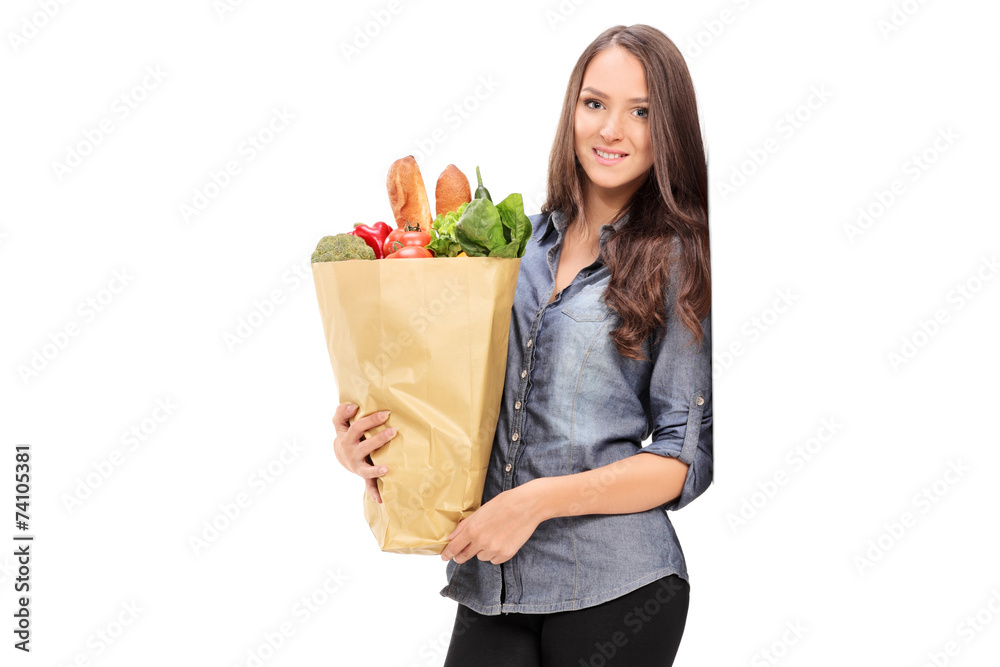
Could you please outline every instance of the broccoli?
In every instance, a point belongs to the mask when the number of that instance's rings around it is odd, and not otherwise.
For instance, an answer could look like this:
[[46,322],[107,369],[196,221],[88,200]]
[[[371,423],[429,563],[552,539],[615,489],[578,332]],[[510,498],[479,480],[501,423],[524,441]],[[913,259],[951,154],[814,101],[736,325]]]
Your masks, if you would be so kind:
[[319,242],[311,258],[312,263],[318,262],[339,261],[357,259],[375,260],[375,253],[365,240],[351,234],[343,233],[335,235],[323,237]]

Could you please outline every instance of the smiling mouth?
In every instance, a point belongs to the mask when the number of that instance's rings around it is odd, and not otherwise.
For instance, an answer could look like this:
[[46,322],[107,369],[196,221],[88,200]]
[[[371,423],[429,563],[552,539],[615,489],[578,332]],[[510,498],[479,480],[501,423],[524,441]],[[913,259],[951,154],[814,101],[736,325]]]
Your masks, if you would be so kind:
[[603,158],[611,160],[625,157],[628,154],[622,153],[608,153],[595,148],[594,150],[596,154]]

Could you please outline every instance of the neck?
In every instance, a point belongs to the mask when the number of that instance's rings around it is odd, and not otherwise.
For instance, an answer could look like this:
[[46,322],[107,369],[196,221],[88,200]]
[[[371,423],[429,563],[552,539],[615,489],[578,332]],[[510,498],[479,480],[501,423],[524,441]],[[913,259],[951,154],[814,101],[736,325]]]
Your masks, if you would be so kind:
[[600,227],[608,223],[628,201],[634,192],[635,188],[628,190],[621,188],[611,191],[593,187],[589,181],[583,182],[584,216],[586,223],[586,230],[580,230],[587,235],[595,237],[599,236]]

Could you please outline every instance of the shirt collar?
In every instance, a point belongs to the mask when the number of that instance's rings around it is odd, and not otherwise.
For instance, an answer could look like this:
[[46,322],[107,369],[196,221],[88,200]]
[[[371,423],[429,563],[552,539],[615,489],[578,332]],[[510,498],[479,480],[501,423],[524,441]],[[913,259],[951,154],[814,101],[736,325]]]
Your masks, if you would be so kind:
[[[547,224],[540,238],[540,242],[544,242],[551,232],[557,231],[560,241],[564,234],[568,225],[568,217],[563,210],[554,210],[548,218]],[[599,245],[602,250],[612,230],[616,231],[622,227],[627,221],[628,217],[627,211],[616,223],[602,225],[599,231],[600,235]]]

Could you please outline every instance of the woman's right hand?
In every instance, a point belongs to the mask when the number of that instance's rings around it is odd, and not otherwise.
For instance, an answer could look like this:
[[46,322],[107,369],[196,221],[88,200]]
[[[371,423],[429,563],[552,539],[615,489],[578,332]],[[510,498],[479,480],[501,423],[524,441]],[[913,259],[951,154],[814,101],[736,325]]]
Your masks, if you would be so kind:
[[382,502],[376,479],[388,473],[384,466],[374,466],[370,456],[371,452],[386,444],[395,434],[396,428],[384,429],[372,438],[366,438],[364,433],[385,422],[389,415],[389,411],[376,412],[357,419],[351,425],[350,420],[359,407],[355,405],[347,403],[337,406],[333,420],[336,430],[336,437],[334,443],[335,454],[339,462],[348,470],[364,478],[367,491],[370,497],[378,503]]

